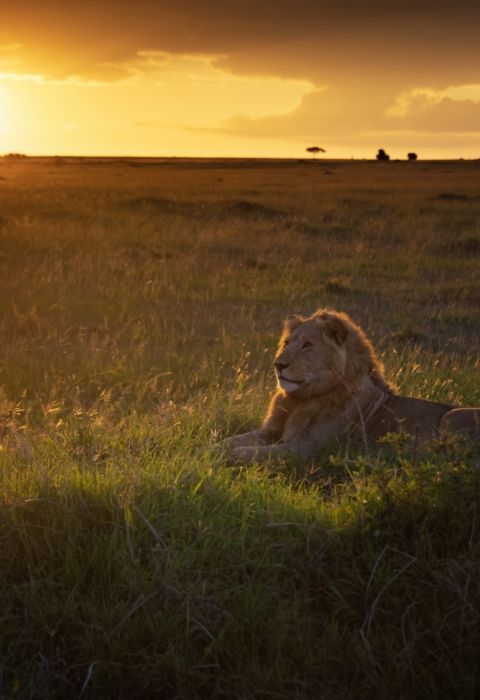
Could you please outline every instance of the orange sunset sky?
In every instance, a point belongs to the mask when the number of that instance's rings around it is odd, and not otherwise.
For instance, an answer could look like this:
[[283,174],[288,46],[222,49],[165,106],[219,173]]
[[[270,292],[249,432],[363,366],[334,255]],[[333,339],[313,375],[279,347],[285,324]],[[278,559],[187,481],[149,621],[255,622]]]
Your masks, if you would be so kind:
[[373,157],[380,146],[396,159],[412,149],[424,158],[480,158],[480,2],[474,0],[226,0],[48,1],[0,0],[0,153],[96,155],[303,157],[306,145],[324,146],[330,158]]

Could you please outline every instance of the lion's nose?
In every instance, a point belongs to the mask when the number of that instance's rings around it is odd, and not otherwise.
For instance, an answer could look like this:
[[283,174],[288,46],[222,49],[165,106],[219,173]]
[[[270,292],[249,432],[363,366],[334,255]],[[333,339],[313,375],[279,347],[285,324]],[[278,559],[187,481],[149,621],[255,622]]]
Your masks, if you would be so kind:
[[290,365],[287,363],[275,362],[274,366],[276,370],[280,373],[280,372],[285,369]]

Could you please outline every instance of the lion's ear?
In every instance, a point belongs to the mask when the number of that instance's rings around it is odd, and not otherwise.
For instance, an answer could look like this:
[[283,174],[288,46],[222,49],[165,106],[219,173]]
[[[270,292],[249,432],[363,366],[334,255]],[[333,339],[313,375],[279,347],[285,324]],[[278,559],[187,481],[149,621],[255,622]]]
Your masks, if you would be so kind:
[[336,317],[332,317],[327,319],[323,322],[323,328],[326,334],[330,337],[339,345],[343,345],[346,339],[348,334],[348,330],[342,320]]
[[300,315],[289,315],[285,320],[283,329],[284,333],[290,333],[303,323],[303,319]]

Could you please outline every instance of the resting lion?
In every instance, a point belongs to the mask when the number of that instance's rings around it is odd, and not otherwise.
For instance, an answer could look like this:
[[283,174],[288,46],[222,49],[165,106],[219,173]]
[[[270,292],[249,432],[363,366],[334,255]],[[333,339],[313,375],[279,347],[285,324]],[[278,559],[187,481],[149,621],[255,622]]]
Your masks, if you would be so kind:
[[366,442],[372,444],[387,433],[401,430],[414,436],[421,443],[453,433],[462,433],[473,439],[480,439],[480,408],[457,408],[452,405],[398,395],[394,387],[385,378],[382,366],[364,332],[346,314],[326,309],[320,309],[310,317],[290,316],[285,322],[274,364],[278,388],[271,401],[267,416],[259,429],[229,438],[226,442],[233,458],[240,461],[261,459],[273,455],[293,454],[303,458],[310,458],[316,454],[327,439],[355,434]]

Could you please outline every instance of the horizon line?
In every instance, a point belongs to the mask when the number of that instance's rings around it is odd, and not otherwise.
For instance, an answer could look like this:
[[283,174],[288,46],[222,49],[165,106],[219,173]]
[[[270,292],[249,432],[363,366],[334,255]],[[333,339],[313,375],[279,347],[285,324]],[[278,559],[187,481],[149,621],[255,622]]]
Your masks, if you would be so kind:
[[[71,154],[31,154],[19,152],[7,152],[0,155],[2,159],[20,160],[24,159],[45,159],[50,158],[65,159],[69,158],[76,159],[121,160],[181,160],[185,161],[198,160],[221,161],[287,161],[313,163],[341,162],[364,161],[378,162],[376,157],[353,156],[349,157],[325,157],[317,158],[309,157],[277,156],[197,156],[191,155],[187,156],[165,155],[133,155]],[[456,158],[452,157],[424,158],[418,157],[416,161],[411,161],[407,158],[390,158],[389,162],[446,162],[469,161],[479,161],[480,157],[466,157],[460,156]]]

